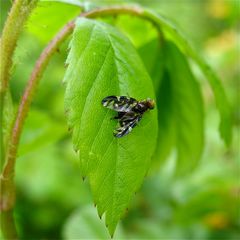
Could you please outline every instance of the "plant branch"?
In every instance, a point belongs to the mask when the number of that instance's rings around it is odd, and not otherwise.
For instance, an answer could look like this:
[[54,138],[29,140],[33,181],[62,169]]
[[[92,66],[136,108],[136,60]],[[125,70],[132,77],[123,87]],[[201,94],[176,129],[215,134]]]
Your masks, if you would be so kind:
[[0,222],[2,231],[6,239],[12,239],[10,240],[18,239],[16,228],[14,222],[13,214],[13,210],[8,210],[10,211],[3,212],[1,213]]
[[[1,37],[0,42],[0,103],[0,146],[1,150],[0,157],[1,165],[2,167],[2,162],[5,158],[5,154],[6,150],[4,145],[3,126],[3,117],[5,97],[8,86],[9,79],[13,61],[13,54],[16,47],[16,44],[22,30],[25,22],[38,0],[34,0],[30,1],[26,0],[15,0],[12,6],[4,26]],[[1,219],[1,227],[3,235],[6,239],[17,239],[17,233],[13,217],[12,209],[8,210],[7,207],[5,212],[1,212],[0,221]],[[14,182],[9,182],[4,179],[0,175],[0,184],[1,192],[0,207],[1,211],[9,198],[10,200],[8,205],[12,205],[15,200],[15,193]]]
[[43,51],[38,60],[31,75],[27,85],[20,103],[17,115],[15,122],[10,139],[9,148],[6,158],[8,159],[4,167],[2,174],[3,178],[8,178],[14,176],[14,168],[16,157],[17,149],[25,118],[26,118],[29,108],[37,88],[39,81],[41,78],[43,73],[46,68],[49,61],[54,52],[56,52],[60,43],[64,41],[67,36],[71,33],[75,23],[71,21],[61,30]]
[[24,25],[25,21],[28,17],[38,0],[34,0],[30,1],[26,0],[15,0],[9,14],[5,24],[4,27],[1,38],[0,43],[0,54],[1,58],[0,73],[0,89],[1,93],[5,92],[8,85],[9,78],[10,72],[12,65],[12,59],[13,53],[15,49],[17,41]]
[[6,156],[6,161],[2,173],[0,177],[1,188],[1,192],[0,209],[3,211],[1,215],[1,229],[6,232],[4,234],[7,238],[12,239],[12,237],[16,231],[14,225],[13,219],[12,212],[15,202],[15,196],[14,173],[17,149],[24,122],[28,112],[29,107],[31,103],[39,81],[49,61],[51,56],[57,49],[59,45],[69,34],[75,23],[71,22],[65,26],[49,44],[44,50],[41,55],[37,62],[27,85],[23,96],[21,100],[17,115],[15,121],[14,126],[12,130],[9,142],[8,149]]
[[[13,60],[13,54],[16,47],[16,44],[22,30],[25,22],[38,0],[34,0],[30,1],[26,0],[15,0],[10,11],[4,26],[2,34],[0,41],[0,72],[0,124],[2,127],[3,119],[4,98],[7,89],[10,76],[10,72],[12,67]],[[0,146],[2,150],[1,153],[1,160],[3,160],[5,152],[4,148],[3,139],[3,130],[1,126],[0,133]]]

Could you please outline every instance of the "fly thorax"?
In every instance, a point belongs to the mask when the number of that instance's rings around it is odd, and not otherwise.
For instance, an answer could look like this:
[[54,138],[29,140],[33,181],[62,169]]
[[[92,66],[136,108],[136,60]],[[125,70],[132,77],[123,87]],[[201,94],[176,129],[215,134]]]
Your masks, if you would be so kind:
[[147,106],[146,106],[145,102],[140,102],[135,106],[135,110],[138,112],[143,113],[147,110]]

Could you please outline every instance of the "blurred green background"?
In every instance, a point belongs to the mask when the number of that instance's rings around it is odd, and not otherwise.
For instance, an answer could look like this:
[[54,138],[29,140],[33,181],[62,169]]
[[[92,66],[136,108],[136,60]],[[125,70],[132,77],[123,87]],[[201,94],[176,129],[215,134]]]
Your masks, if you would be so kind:
[[[179,178],[174,175],[174,153],[157,169],[153,165],[140,191],[134,196],[128,212],[118,227],[115,238],[134,239],[240,239],[240,215],[239,204],[240,182],[239,156],[240,136],[239,128],[240,122],[240,83],[240,53],[239,42],[240,13],[238,0],[184,0],[180,1],[156,0],[137,1],[88,1],[83,4],[88,7],[118,3],[140,3],[159,12],[172,20],[196,46],[220,77],[233,109],[234,127],[234,137],[232,147],[226,149],[218,134],[218,128],[219,118],[211,91],[206,80],[198,71],[194,69],[204,93],[206,118],[205,123],[205,148],[203,156],[196,170],[187,176]],[[64,87],[62,81],[65,70],[65,63],[68,41],[61,47],[50,63],[41,82],[26,123],[21,140],[16,169],[17,201],[15,216],[22,239],[90,239],[109,238],[104,222],[99,219],[93,203],[87,180],[83,183],[78,168],[78,160],[71,143],[71,137],[67,130],[63,104]],[[50,3],[43,2],[38,6],[21,36],[14,59],[13,75],[11,81],[11,89],[14,103],[16,107],[23,92],[24,87],[36,60],[46,44],[62,25],[68,20],[79,14],[79,7],[54,2]],[[128,35],[138,48],[152,39],[155,35],[150,33],[146,36],[145,30],[150,27],[137,20],[127,21],[121,20],[114,20],[117,26]],[[11,4],[11,0],[0,0],[1,6],[1,30]]]

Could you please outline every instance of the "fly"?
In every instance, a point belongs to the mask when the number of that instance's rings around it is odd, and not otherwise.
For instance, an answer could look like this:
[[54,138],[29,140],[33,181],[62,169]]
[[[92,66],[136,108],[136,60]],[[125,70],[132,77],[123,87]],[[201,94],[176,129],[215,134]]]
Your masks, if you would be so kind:
[[118,138],[122,137],[128,134],[138,123],[141,119],[143,115],[147,110],[152,109],[154,108],[155,104],[154,100],[153,100],[149,98],[146,99],[141,101],[137,101],[137,100],[131,97],[123,96],[106,96],[102,101],[102,105],[107,108],[111,109],[117,112],[117,115],[112,119],[117,119],[119,124],[119,126],[114,130],[113,135]]

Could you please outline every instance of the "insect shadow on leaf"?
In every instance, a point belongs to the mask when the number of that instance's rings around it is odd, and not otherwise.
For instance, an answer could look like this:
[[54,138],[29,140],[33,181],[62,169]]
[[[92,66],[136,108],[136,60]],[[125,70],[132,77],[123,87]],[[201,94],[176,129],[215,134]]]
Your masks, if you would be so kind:
[[118,138],[122,137],[128,134],[138,123],[141,119],[143,115],[147,110],[152,109],[154,108],[155,104],[154,100],[153,100],[149,98],[146,99],[141,101],[137,101],[137,100],[131,97],[125,96],[106,96],[102,101],[102,105],[107,108],[111,109],[117,112],[116,116],[112,118],[118,120],[119,126],[113,131],[113,135]]

